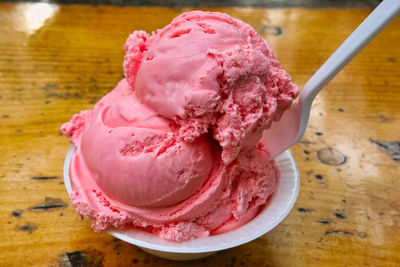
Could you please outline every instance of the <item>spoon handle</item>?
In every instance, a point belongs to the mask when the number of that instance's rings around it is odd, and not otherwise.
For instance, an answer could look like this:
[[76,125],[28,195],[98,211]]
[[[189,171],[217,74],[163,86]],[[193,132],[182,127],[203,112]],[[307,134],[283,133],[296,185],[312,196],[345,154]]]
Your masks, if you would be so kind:
[[311,105],[315,97],[324,86],[350,61],[381,31],[384,29],[387,24],[395,18],[400,11],[400,0],[383,0],[372,12],[358,27],[327,60],[308,81],[301,92],[298,103],[302,110],[302,115],[299,136],[302,136],[307,125],[310,111]]

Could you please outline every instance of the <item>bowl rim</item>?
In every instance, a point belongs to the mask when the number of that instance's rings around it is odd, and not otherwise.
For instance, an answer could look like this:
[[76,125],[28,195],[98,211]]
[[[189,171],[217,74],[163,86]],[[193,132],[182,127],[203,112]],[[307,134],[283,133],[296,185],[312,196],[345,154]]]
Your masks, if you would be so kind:
[[[135,228],[129,230],[130,236],[120,230],[109,230],[108,233],[117,238],[131,244],[144,248],[152,250],[170,253],[203,253],[219,251],[242,245],[258,238],[271,230],[284,220],[292,209],[298,197],[300,186],[300,178],[298,166],[290,150],[286,150],[275,158],[277,160],[287,160],[291,168],[294,181],[294,188],[291,189],[291,193],[290,200],[285,207],[280,213],[279,217],[276,219],[265,228],[260,227],[258,231],[252,233],[244,237],[239,235],[238,236],[239,230],[244,228],[256,220],[259,215],[267,212],[276,195],[275,193],[267,205],[256,217],[246,224],[231,231],[217,235],[204,237],[205,238],[197,238],[185,241],[179,242],[166,241],[155,235]],[[69,149],[66,155],[63,169],[64,183],[69,196],[70,196],[72,188],[69,178],[69,164],[72,156],[76,150],[76,146],[72,144]],[[201,243],[202,240],[207,239],[216,239],[215,242],[220,242],[229,235],[233,235],[240,238],[221,243],[211,246],[196,246],[196,243]],[[155,237],[164,244],[161,245],[152,243],[148,241],[138,239],[130,235],[137,234],[141,237],[148,240]],[[278,188],[278,192],[283,179],[280,176]]]

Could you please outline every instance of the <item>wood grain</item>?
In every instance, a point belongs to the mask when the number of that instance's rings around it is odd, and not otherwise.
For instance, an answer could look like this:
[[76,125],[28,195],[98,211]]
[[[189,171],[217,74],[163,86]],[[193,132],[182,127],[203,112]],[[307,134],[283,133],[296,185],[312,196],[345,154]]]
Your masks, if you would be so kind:
[[[318,97],[313,107],[309,126],[303,140],[292,149],[301,171],[301,190],[295,207],[284,221],[269,233],[252,242],[217,254],[208,258],[188,263],[180,263],[158,259],[105,233],[94,233],[90,228],[89,222],[80,218],[71,206],[62,179],[62,166],[70,142],[59,134],[59,126],[80,110],[91,108],[98,99],[112,89],[122,77],[123,46],[128,34],[137,29],[152,31],[165,25],[181,12],[190,9],[164,8],[57,5],[18,3],[0,3],[0,255],[0,266],[197,266],[400,266],[400,164],[399,160],[400,120],[400,21],[399,17],[337,76]],[[366,9],[296,9],[222,8],[213,10],[226,12],[249,23],[269,41],[277,57],[301,88],[309,77],[371,11]],[[40,8],[49,18],[33,15]]]

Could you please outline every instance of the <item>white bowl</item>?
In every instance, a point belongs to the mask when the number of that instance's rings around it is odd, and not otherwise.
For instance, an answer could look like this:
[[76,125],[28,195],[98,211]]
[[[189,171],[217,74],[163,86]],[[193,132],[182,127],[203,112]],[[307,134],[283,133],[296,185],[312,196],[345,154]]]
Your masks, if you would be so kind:
[[[251,241],[267,233],[281,222],[288,214],[292,208],[297,198],[300,185],[299,172],[295,161],[291,153],[288,149],[276,158],[276,164],[280,170],[281,174],[278,189],[269,201],[268,205],[252,220],[246,224],[236,229],[229,232],[217,235],[180,242],[172,242],[164,240],[153,234],[136,229],[120,230],[110,230],[109,233],[119,239],[137,246],[143,250],[153,255],[163,258],[174,260],[190,260],[203,258],[222,250],[238,246]],[[71,192],[71,186],[69,178],[69,167],[70,159],[76,148],[72,145],[67,153],[64,165],[64,182],[69,195]]]

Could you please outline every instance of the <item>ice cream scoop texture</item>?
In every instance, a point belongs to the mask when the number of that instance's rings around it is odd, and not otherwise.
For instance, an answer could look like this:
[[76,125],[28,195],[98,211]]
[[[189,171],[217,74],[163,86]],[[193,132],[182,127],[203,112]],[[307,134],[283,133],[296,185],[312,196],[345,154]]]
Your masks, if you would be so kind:
[[287,109],[297,95],[297,88],[275,58],[268,44],[251,26],[226,14],[214,12],[191,11],[180,15],[164,28],[149,35],[143,31],[136,31],[130,35],[125,45],[124,71],[126,79],[121,80],[117,87],[99,101],[92,110],[83,111],[61,126],[61,130],[77,147],[70,164],[71,195],[72,203],[79,214],[90,217],[95,231],[124,227],[135,227],[158,235],[166,240],[180,241],[223,233],[239,227],[254,218],[278,186],[279,172],[263,146],[259,141],[263,131]]
[[141,31],[133,33],[128,39],[125,46],[126,54],[124,62],[125,75],[131,87],[135,89],[137,96],[148,106],[161,115],[172,120],[179,125],[179,135],[186,141],[191,141],[211,129],[214,137],[222,147],[222,158],[225,164],[232,162],[243,148],[253,147],[259,140],[263,130],[269,127],[272,121],[278,119],[296,96],[297,89],[286,72],[281,69],[279,62],[275,59],[267,42],[248,24],[221,13],[196,11],[182,14],[173,20],[171,24],[151,35]]

